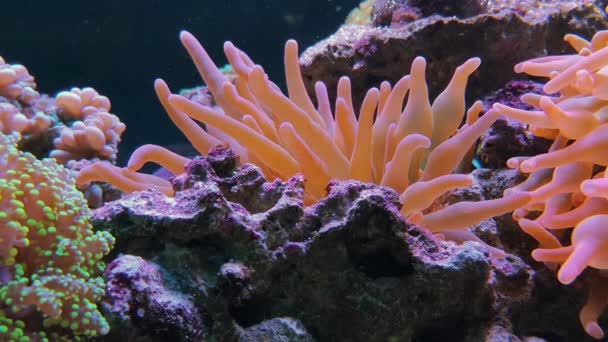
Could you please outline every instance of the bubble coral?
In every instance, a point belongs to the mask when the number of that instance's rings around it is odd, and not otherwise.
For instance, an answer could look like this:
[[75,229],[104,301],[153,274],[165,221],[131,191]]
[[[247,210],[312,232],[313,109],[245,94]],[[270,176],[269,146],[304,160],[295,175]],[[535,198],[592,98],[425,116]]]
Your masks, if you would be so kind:
[[[20,133],[23,138],[20,143],[20,147],[39,156],[51,156],[64,165],[69,161],[76,161],[84,159],[95,160],[108,160],[115,163],[118,144],[125,127],[118,117],[110,113],[110,101],[92,88],[76,88],[58,93],[55,98],[37,93],[35,80],[24,66],[17,64],[7,64],[0,56],[0,132],[7,134],[14,132]],[[52,146],[46,146],[48,142],[53,142]]]
[[62,163],[72,160],[89,159],[116,160],[117,146],[126,127],[116,115],[109,113],[111,105],[108,98],[101,95],[91,87],[81,88],[76,88],[58,93],[55,99],[59,115],[73,123],[69,126],[62,129],[58,137],[54,139],[55,148],[49,155]]
[[107,333],[109,326],[95,305],[104,293],[104,283],[100,275],[105,266],[101,260],[110,250],[115,240],[108,232],[94,232],[89,222],[90,212],[81,193],[76,189],[72,172],[59,165],[52,159],[38,160],[31,154],[17,150],[18,135],[0,135],[0,341],[22,341],[31,339],[43,341],[54,340],[70,340],[78,336],[95,336]]
[[36,86],[34,79],[29,72],[24,66],[17,64],[7,64],[1,56],[0,59],[0,97],[5,98],[0,103],[0,132],[7,134],[14,132],[25,134],[38,134],[47,130],[51,125],[51,118],[39,112],[29,113],[22,113],[21,109],[22,105],[32,106],[41,98],[40,94],[35,90]]
[[9,64],[4,61],[4,59],[0,58],[0,96],[17,99],[23,102],[29,102],[40,95],[35,91],[36,85],[34,79],[23,65],[15,64]]
[[[532,196],[532,201],[525,207],[514,211],[514,217],[520,220],[520,226],[540,242],[540,248],[533,251],[532,256],[539,261],[562,264],[557,276],[561,283],[570,284],[588,267],[601,271],[590,272],[587,278],[590,288],[588,300],[580,314],[581,323],[589,335],[599,339],[603,338],[604,333],[597,321],[608,301],[608,288],[604,274],[608,267],[608,180],[605,169],[608,164],[608,31],[598,31],[590,41],[574,35],[566,35],[564,39],[576,50],[577,54],[541,57],[515,65],[515,71],[550,78],[543,89],[549,96],[529,94],[523,96],[522,100],[534,106],[537,110],[518,110],[495,103],[494,109],[504,115],[526,123],[536,132],[555,139],[549,153],[529,157],[511,158],[508,165],[530,174],[528,180],[507,192],[505,196],[526,192]],[[559,238],[565,234],[554,230],[572,228],[571,243],[563,247]],[[525,218],[528,211],[543,211],[538,218],[531,220]],[[593,174],[600,167],[604,170]]]

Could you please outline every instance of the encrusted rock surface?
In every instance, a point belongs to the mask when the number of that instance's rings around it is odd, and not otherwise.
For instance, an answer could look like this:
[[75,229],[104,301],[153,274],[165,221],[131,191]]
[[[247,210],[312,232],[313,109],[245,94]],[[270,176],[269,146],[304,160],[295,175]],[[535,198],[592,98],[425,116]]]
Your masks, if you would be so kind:
[[[505,168],[507,160],[513,157],[520,156],[532,156],[547,152],[552,142],[551,140],[535,136],[528,128],[526,124],[501,116],[480,138],[477,148],[476,155],[480,163],[483,167],[492,169]],[[483,98],[484,108],[483,113],[490,109],[493,104],[498,102],[514,108],[526,110],[535,110],[535,108],[521,101],[520,96],[527,93],[543,94],[541,84],[530,81],[511,81],[502,88]]]
[[[159,341],[168,336],[175,340],[209,340],[252,341],[259,337],[267,341],[309,340],[388,341],[476,341],[501,339],[514,341],[529,336],[587,341],[575,318],[579,305],[571,305],[572,291],[559,286],[549,270],[535,271],[515,254],[495,260],[483,245],[473,242],[458,245],[437,238],[424,229],[404,220],[400,214],[397,194],[388,188],[352,181],[334,181],[328,185],[328,196],[311,207],[302,207],[304,179],[298,175],[286,181],[267,182],[257,167],[247,164],[239,167],[235,156],[229,149],[220,147],[211,151],[210,156],[195,159],[187,166],[187,173],[174,179],[176,198],[168,198],[153,190],[130,194],[95,211],[94,225],[99,229],[108,229],[118,237],[114,252],[139,256],[119,257],[105,274],[108,286],[106,306],[118,314],[113,324],[131,325],[133,340]],[[496,187],[508,185],[511,175],[488,175],[468,196],[492,196],[501,190]],[[125,305],[150,311],[153,305],[164,302],[160,298],[166,298],[171,305],[153,314],[137,315],[141,311],[124,309]],[[201,319],[176,330],[191,314]],[[549,314],[544,305],[562,308],[565,313]],[[170,319],[165,315],[180,305],[184,308]],[[131,298],[148,298],[149,302],[132,304]],[[530,325],[528,318],[542,321]],[[132,269],[125,266],[140,265]]]
[[203,333],[203,320],[200,312],[187,297],[174,291],[168,290],[165,286],[163,276],[159,267],[139,257],[128,255],[122,255],[107,266],[104,276],[106,283],[106,297],[102,303],[102,307],[106,316],[118,326],[130,326],[135,329],[112,329],[110,335],[103,338],[107,340],[128,340],[132,336],[139,336],[161,340],[183,339],[192,341],[201,340]]
[[[450,5],[447,12],[442,4],[456,2],[465,4],[471,0],[453,1],[417,1],[426,4],[420,12],[426,15],[397,27],[365,25],[344,25],[337,32],[304,51],[301,56],[301,69],[309,94],[314,94],[314,83],[319,80],[326,83],[332,99],[335,95],[338,78],[344,75],[351,77],[355,105],[359,104],[368,89],[387,79],[392,85],[402,76],[409,73],[411,61],[418,55],[427,58],[427,73],[426,77],[430,92],[433,97],[447,84],[455,68],[469,58],[476,56],[481,57],[482,63],[478,71],[471,77],[468,97],[474,99],[487,92],[499,88],[516,77],[512,66],[524,60],[544,54],[572,53],[562,37],[567,33],[576,33],[588,38],[598,30],[608,27],[603,1],[583,0],[530,0],[522,1],[504,0],[488,2],[480,13],[462,18],[453,15],[460,13],[459,6]],[[387,1],[390,5],[404,1]],[[392,6],[393,10],[399,10],[400,6]]]
[[238,340],[242,342],[274,341],[297,342],[311,342],[315,340],[306,330],[300,322],[290,318],[275,318],[242,330],[238,334]]

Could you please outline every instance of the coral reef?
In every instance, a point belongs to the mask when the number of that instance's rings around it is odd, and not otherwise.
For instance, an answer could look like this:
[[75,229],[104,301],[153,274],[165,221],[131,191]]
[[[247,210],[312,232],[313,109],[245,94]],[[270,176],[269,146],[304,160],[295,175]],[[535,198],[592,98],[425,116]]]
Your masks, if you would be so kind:
[[[360,341],[583,341],[605,339],[608,259],[608,47],[605,1],[537,0],[456,1],[368,0],[350,14],[346,25],[299,56],[298,43],[289,39],[284,50],[286,93],[270,80],[264,69],[229,41],[223,47],[229,64],[219,69],[193,35],[184,31],[179,36],[206,85],[173,94],[164,80],[155,80],[156,95],[172,121],[191,143],[190,149],[140,145],[124,168],[113,165],[124,125],[110,111],[110,100],[91,88],[74,88],[51,97],[37,93],[34,79],[23,66],[0,62],[0,133],[18,132],[25,136],[18,148],[57,159],[40,161],[17,149],[18,135],[0,136],[0,340],[63,340],[78,339],[152,341],[287,341],[339,340]],[[562,36],[567,31],[587,35],[596,32],[590,40],[569,33],[564,40],[577,52],[564,55]],[[549,79],[544,84],[514,78],[514,72]],[[139,172],[148,161],[162,166],[154,175]],[[74,181],[98,209],[91,215]],[[100,278],[104,256],[110,262]],[[58,162],[77,172],[76,178]],[[483,101],[468,102],[483,94]],[[511,62],[533,58],[514,66]]]
[[[447,87],[430,104],[426,79],[426,60],[420,57],[413,60],[410,75],[368,91],[356,116],[349,77],[339,79],[334,112],[331,107],[326,85],[316,82],[317,108],[306,93],[295,41],[288,41],[284,49],[288,94],[284,95],[257,64],[228,41],[223,48],[235,74],[228,80],[193,36],[184,31],[180,36],[213,98],[200,89],[174,96],[162,79],[155,82],[157,96],[172,120],[204,157],[190,159],[153,144],[137,148],[125,169],[101,161],[82,168],[76,180],[81,185],[103,180],[130,194],[96,212],[98,226],[115,225],[121,238],[116,250],[156,261],[169,275],[165,285],[159,274],[136,289],[112,288],[119,293],[106,302],[131,331],[158,339],[168,336],[192,340],[197,333],[214,338],[237,338],[239,333],[272,317],[298,320],[317,339],[349,338],[353,340],[437,338],[433,320],[444,328],[445,337],[458,335],[457,340],[537,336],[582,339],[569,324],[553,331],[543,323],[531,328],[522,317],[543,313],[521,302],[541,303],[544,297],[532,290],[539,287],[565,298],[553,304],[564,309],[581,291],[557,287],[551,281],[551,268],[572,254],[557,276],[564,284],[572,282],[587,265],[605,269],[601,224],[608,215],[597,209],[606,200],[600,176],[590,180],[594,163],[604,166],[601,151],[605,78],[602,61],[607,34],[599,31],[590,42],[571,34],[565,38],[580,54],[541,58],[518,64],[514,71],[552,77],[541,93],[533,82],[518,81],[487,97],[491,107],[477,101],[465,112],[465,89],[468,78],[480,66],[480,60],[473,57],[457,68]],[[392,278],[391,285],[412,277],[449,285],[448,291],[469,294],[479,302],[448,301],[441,289],[423,296],[434,310],[392,308],[415,300],[389,285],[378,292],[376,279]],[[590,299],[580,313],[585,332],[596,339],[604,337],[598,318],[605,303],[601,272],[589,272]],[[597,198],[586,218],[579,209],[571,247],[566,233],[553,235],[544,226],[548,220],[577,206],[585,208],[585,196]],[[479,153],[484,163],[495,168],[507,166],[534,173],[523,182],[515,171],[478,170],[469,175],[451,173],[466,169],[476,139],[484,133]],[[156,162],[175,176],[168,179],[136,172],[147,162]],[[123,293],[149,299],[124,307]],[[127,283],[141,284],[141,272],[127,275]],[[378,322],[381,306],[393,318]],[[343,322],[356,322],[361,329],[353,333]],[[320,266],[317,257],[331,258],[332,263]],[[414,293],[420,285],[414,282],[404,286]],[[531,212],[545,209],[539,217],[525,217]],[[550,269],[539,267],[533,260],[547,262]],[[528,255],[537,239],[541,248]],[[162,293],[165,303],[157,303],[155,294]],[[560,99],[545,96],[563,90]],[[364,44],[354,48],[364,51],[370,47]],[[311,309],[295,298],[305,298]],[[571,151],[581,152],[572,162]],[[463,279],[449,273],[455,268]],[[590,3],[577,10],[590,11]],[[464,283],[474,287],[467,289],[457,286]],[[328,298],[317,291],[331,291]],[[145,329],[160,324],[164,329]],[[150,267],[141,259],[139,267]],[[518,226],[535,239],[522,234]]]
[[75,187],[73,174],[52,159],[38,160],[31,154],[17,150],[18,135],[0,135],[0,341],[49,340],[69,340],[75,336],[94,336],[106,334],[110,328],[96,306],[104,292],[104,284],[100,274],[104,268],[103,257],[108,254],[115,240],[108,232],[94,232],[89,222],[90,212],[82,195]]

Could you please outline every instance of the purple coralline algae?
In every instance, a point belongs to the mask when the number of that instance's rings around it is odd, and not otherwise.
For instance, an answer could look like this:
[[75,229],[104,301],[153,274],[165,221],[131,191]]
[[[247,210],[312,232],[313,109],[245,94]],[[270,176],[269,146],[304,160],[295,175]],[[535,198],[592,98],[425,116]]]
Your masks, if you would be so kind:
[[478,98],[486,92],[500,87],[516,77],[512,67],[518,62],[545,54],[563,54],[568,52],[562,38],[567,32],[589,37],[598,30],[608,27],[603,1],[583,0],[534,0],[516,1],[510,0],[478,1],[465,0],[455,1],[425,1],[375,0],[369,24],[344,24],[337,32],[304,51],[300,59],[303,78],[309,94],[314,94],[315,81],[325,82],[333,101],[338,80],[342,76],[348,76],[352,82],[353,104],[361,103],[366,91],[386,80],[395,84],[401,75],[407,74],[413,59],[418,55],[427,59],[427,80],[431,97],[436,96],[449,80],[454,69],[472,56],[480,57],[482,61],[480,68],[471,78],[467,94],[468,98]]
[[[480,137],[476,154],[482,166],[494,169],[507,167],[506,162],[510,158],[518,156],[532,156],[547,152],[553,140],[551,140],[536,136],[529,130],[527,125],[515,120],[502,116]],[[508,83],[502,88],[483,98],[484,108],[482,114],[491,108],[494,103],[501,103],[513,108],[528,110],[532,110],[533,107],[521,101],[520,97],[525,94],[532,93],[545,95],[542,91],[542,84],[523,80],[519,81],[512,81]]]
[[[95,211],[94,225],[119,236],[114,252],[140,256],[121,256],[106,271],[107,293],[106,308],[115,313],[114,318],[130,328],[132,338],[144,336],[157,342],[168,336],[181,340],[225,340],[252,341],[262,337],[268,341],[350,340],[360,341],[511,340],[529,336],[566,336],[582,341],[586,338],[571,318],[564,313],[549,314],[540,304],[536,286],[554,287],[541,293],[557,295],[554,307],[564,306],[578,294],[575,290],[556,287],[548,271],[541,267],[536,271],[520,258],[516,247],[503,259],[492,259],[486,246],[471,241],[460,245],[445,241],[402,218],[397,193],[388,188],[354,181],[332,181],[328,186],[328,195],[310,207],[302,206],[304,179],[298,175],[286,181],[266,182],[257,166],[249,164],[240,166],[233,152],[225,147],[215,147],[208,156],[194,159],[187,167],[186,173],[173,179],[175,198],[169,198],[154,190],[132,193]],[[493,177],[476,171],[479,179],[466,196],[493,197],[517,180],[509,175]],[[527,319],[547,314],[543,321],[530,326]],[[496,236],[499,246],[515,238]]]
[[108,317],[120,324],[128,324],[137,330],[113,329],[105,339],[112,340],[128,340],[130,336],[153,336],[168,339],[201,340],[203,333],[202,315],[194,305],[189,298],[166,288],[164,278],[159,267],[139,257],[130,255],[121,255],[108,265],[104,274],[106,282],[106,297],[102,305]]

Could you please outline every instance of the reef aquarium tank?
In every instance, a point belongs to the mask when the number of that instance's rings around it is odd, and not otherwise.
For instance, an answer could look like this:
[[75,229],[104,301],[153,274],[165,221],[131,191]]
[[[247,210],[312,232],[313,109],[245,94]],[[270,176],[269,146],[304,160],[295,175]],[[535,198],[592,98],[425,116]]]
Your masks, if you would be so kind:
[[533,342],[608,341],[608,0],[315,0],[139,1],[20,1],[3,3],[0,30],[0,342],[85,341],[163,341],[310,342],[315,341],[458,342]]

